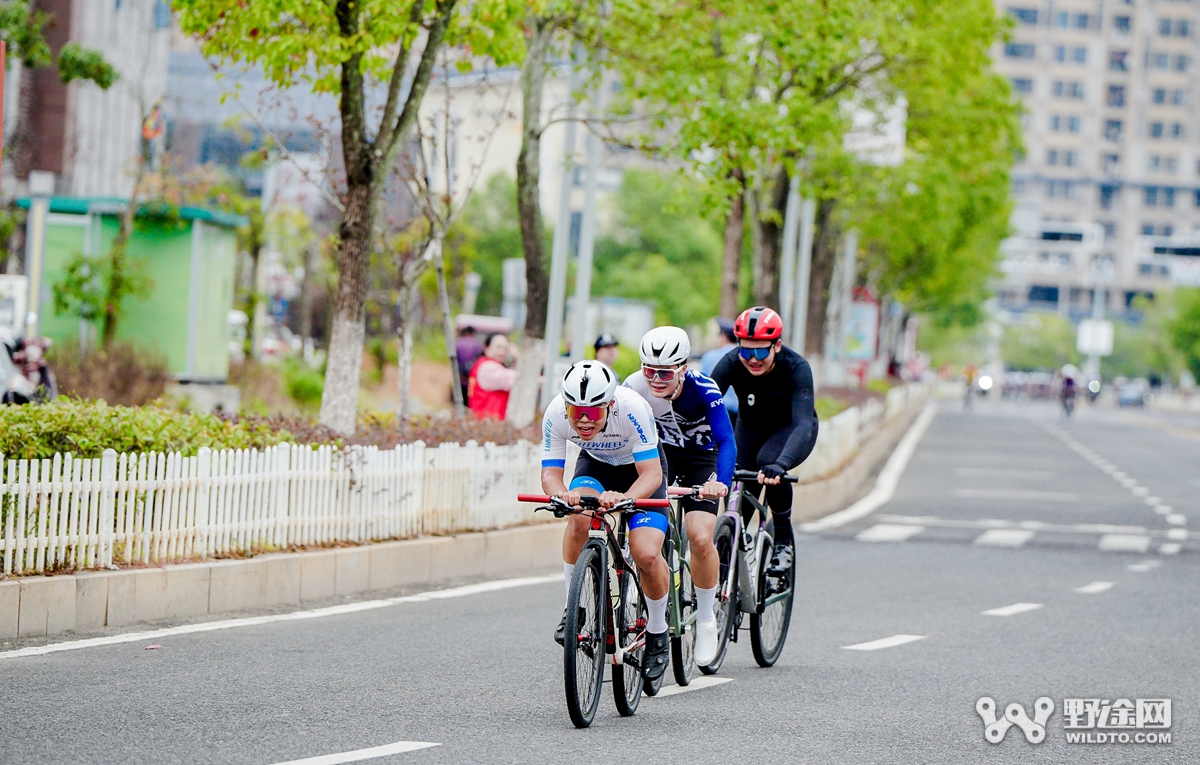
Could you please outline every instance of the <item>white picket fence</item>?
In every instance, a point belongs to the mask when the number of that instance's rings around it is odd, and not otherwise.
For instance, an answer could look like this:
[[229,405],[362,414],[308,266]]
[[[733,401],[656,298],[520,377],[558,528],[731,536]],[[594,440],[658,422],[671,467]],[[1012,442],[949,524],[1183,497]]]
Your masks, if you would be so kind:
[[67,454],[39,460],[0,459],[0,547],[4,574],[23,574],[63,569],[105,568],[118,562],[156,564],[290,547],[355,542],[506,527],[533,519],[532,507],[515,502],[516,493],[538,489],[539,456],[536,445],[525,442],[505,446],[445,444],[429,449],[420,442],[391,449],[279,446],[258,450],[202,450],[189,458],[178,453],[120,454],[108,449],[101,458],[79,459]]

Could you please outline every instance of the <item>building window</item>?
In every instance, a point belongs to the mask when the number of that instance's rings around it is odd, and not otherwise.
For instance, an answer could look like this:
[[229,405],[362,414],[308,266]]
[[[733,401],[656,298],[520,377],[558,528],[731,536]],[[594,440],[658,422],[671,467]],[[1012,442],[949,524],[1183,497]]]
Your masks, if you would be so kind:
[[1172,20],[1164,18],[1159,20],[1159,34],[1162,36],[1170,36],[1172,29]]
[[1200,208],[1200,189],[1196,189],[1194,193],[1194,199],[1196,207]]
[[1112,222],[1104,222],[1103,224],[1106,239],[1116,239],[1117,224]]
[[1154,235],[1154,226],[1151,224],[1143,224],[1142,229],[1142,234],[1146,236],[1150,236]]
[[1152,155],[1147,158],[1147,172],[1158,172],[1161,166],[1161,157],[1157,155]]
[[1110,52],[1110,56],[1109,69],[1115,71],[1128,71],[1128,51],[1120,50],[1115,50]]
[[1058,115],[1051,115],[1049,122],[1049,127],[1051,131],[1056,132],[1060,130],[1061,117]]
[[1035,56],[1035,46],[1032,44],[1008,43],[1005,47],[1005,55],[1010,58],[1027,59],[1033,59]]
[[1025,78],[1014,78],[1011,80],[1014,90],[1023,94],[1031,94],[1033,89],[1033,83],[1031,79]]
[[[1116,175],[1119,169],[1119,155],[1113,154],[1103,154],[1101,163],[1103,172],[1108,175]],[[1103,192],[1102,197],[1103,202]]]
[[1171,101],[1173,105],[1181,106],[1185,104],[1185,97],[1183,89],[1176,89],[1172,91],[1171,97]]
[[154,11],[154,24],[156,29],[169,29],[171,26],[171,9],[168,0],[156,0]]
[[1165,225],[1160,227],[1160,235],[1167,237],[1173,236],[1173,227],[1170,225]]
[[1146,207],[1155,207],[1158,203],[1158,187],[1152,186],[1146,186],[1144,189],[1144,202]]
[[1078,160],[1079,156],[1077,151],[1066,151],[1064,154],[1064,164],[1069,167],[1073,167],[1078,166]]
[[1052,166],[1058,164],[1058,151],[1054,149],[1047,150],[1046,164]]
[[1152,90],[1152,102],[1155,104],[1166,104],[1167,94],[1166,89],[1160,88]]
[[1066,50],[1065,46],[1056,46],[1054,50],[1054,60],[1060,62],[1066,62]]
[[1175,139],[1182,139],[1185,137],[1184,126],[1180,123],[1173,123],[1170,128],[1170,136]]
[[1090,24],[1090,19],[1089,14],[1084,13],[1080,13],[1074,15],[1074,27],[1078,29],[1088,29]]
[[[1118,107],[1123,107],[1125,103],[1125,90],[1124,86],[1118,86],[1108,85],[1107,102],[1107,106]],[[1110,125],[1113,123],[1110,121]]]
[[1175,206],[1175,189],[1172,187],[1163,187],[1161,196],[1160,205],[1165,207],[1172,208]]
[[1009,7],[1008,12],[1018,23],[1028,25],[1036,25],[1038,22],[1038,10],[1029,8],[1021,8]]
[[1164,53],[1150,55],[1150,65],[1154,68],[1162,70],[1167,70],[1169,66],[1170,57]]
[[1087,51],[1085,47],[1077,47],[1073,49],[1073,62],[1080,64],[1085,64]]
[[1149,137],[1158,139],[1163,137],[1164,129],[1163,123],[1159,122],[1154,122],[1149,125]]
[[[1105,124],[1105,138],[1110,141],[1117,142],[1121,141],[1122,123],[1120,120],[1107,120]],[[1111,87],[1109,97],[1112,97]]]
[[1128,16],[1117,16],[1113,18],[1114,28],[1119,32],[1126,34],[1130,33],[1131,29],[1131,18]]
[[1189,69],[1190,63],[1190,57],[1183,55],[1175,56],[1174,63],[1174,69],[1179,72],[1185,72]]
[[1077,99],[1084,99],[1083,83],[1076,81],[1067,83],[1066,94],[1068,98]]
[[1068,28],[1069,24],[1069,14],[1066,12],[1057,12],[1054,19],[1054,25],[1063,29]]
[[1067,119],[1067,130],[1072,133],[1079,133],[1081,130],[1081,117],[1074,116]]
[[1178,159],[1174,157],[1164,157],[1162,165],[1164,174],[1176,175],[1178,172]]
[[1175,32],[1177,36],[1188,37],[1190,32],[1189,21],[1185,19],[1180,19],[1175,22]]

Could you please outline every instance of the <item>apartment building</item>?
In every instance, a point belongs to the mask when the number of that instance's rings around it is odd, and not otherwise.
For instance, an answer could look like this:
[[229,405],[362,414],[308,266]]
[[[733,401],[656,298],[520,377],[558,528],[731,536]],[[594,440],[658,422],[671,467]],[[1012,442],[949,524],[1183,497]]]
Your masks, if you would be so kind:
[[1008,41],[997,45],[993,59],[1024,101],[1025,153],[1013,170],[1013,186],[1018,212],[1013,218],[1020,235],[1005,246],[1004,277],[998,291],[1001,304],[1009,308],[1042,307],[1077,315],[1089,312],[1096,282],[1110,286],[1109,309],[1122,310],[1139,294],[1151,294],[1169,284],[1167,266],[1140,256],[1140,237],[1181,237],[1200,229],[1200,88],[1195,87],[1200,66],[1200,3],[1183,0],[1000,0],[997,7],[1016,24]]

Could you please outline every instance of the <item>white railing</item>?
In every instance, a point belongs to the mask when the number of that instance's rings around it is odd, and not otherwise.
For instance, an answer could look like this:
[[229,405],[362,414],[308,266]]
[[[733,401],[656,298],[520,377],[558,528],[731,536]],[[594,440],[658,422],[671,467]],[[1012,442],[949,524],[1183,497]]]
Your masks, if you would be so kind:
[[3,574],[23,574],[67,569],[104,568],[116,563],[157,564],[307,546],[397,538],[504,527],[532,520],[532,508],[515,502],[516,493],[537,489],[539,465],[536,445],[524,442],[506,446],[445,444],[429,449],[419,442],[391,449],[278,446],[259,450],[200,450],[199,455],[105,453],[102,458],[82,459],[57,454],[53,459],[0,461],[0,551]]

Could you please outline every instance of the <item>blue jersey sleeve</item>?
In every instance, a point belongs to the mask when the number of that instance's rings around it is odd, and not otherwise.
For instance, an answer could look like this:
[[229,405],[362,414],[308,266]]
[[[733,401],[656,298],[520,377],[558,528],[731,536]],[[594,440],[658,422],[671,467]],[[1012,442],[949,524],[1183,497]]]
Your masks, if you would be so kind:
[[713,439],[713,446],[718,450],[717,465],[717,476],[719,481],[729,486],[731,484],[736,461],[736,445],[732,425],[721,393],[715,384],[697,386],[702,393],[706,409],[706,415]]

